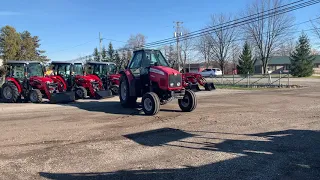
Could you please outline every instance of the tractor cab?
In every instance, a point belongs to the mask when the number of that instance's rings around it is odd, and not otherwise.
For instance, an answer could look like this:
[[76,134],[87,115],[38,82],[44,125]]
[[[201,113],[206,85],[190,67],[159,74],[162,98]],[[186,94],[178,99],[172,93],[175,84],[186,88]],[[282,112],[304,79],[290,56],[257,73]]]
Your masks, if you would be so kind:
[[87,75],[84,71],[83,64],[81,63],[74,63],[54,61],[50,64],[54,72],[54,75],[50,77],[58,82],[63,89],[67,91],[75,91],[77,97],[80,98],[86,98],[88,94],[91,97],[98,98],[105,97],[109,96],[109,93],[104,89],[103,84],[99,78],[97,77]]
[[117,68],[115,63],[111,62],[101,62],[91,61],[86,63],[86,71],[88,75],[91,75],[99,77],[103,83],[105,88],[108,89],[110,89],[113,95],[118,95],[119,83],[120,74],[117,73]]
[[176,70],[171,68],[167,61],[159,50],[143,49],[141,50],[133,51],[133,57],[124,71],[120,72],[121,76],[120,80],[119,95],[121,104],[125,107],[129,107],[136,104],[137,97],[142,97],[142,108],[146,115],[153,115],[159,112],[160,105],[165,104],[175,98],[177,98],[181,110],[188,112],[193,111],[196,107],[197,102],[195,94],[190,90],[185,90],[182,84],[182,74]]
[[41,62],[35,61],[8,61],[6,65],[7,69],[6,82],[3,86],[1,93],[2,97],[5,102],[16,102],[23,97],[26,101],[30,100],[31,102],[38,103],[42,101],[42,97],[48,98],[51,102],[55,103],[60,102],[69,102],[74,100],[74,94],[68,94],[62,93],[58,90],[57,85],[53,80],[47,77],[44,77],[45,68]]
[[21,81],[25,79],[25,78],[29,78],[34,76],[39,77],[43,77],[44,75],[44,67],[40,62],[34,61],[26,62],[28,61],[8,61],[6,65],[7,69],[7,77],[13,77]]
[[85,71],[89,74],[95,75],[101,78],[108,76],[106,75],[116,74],[116,64],[111,62],[101,62],[91,61],[86,63],[87,71]]

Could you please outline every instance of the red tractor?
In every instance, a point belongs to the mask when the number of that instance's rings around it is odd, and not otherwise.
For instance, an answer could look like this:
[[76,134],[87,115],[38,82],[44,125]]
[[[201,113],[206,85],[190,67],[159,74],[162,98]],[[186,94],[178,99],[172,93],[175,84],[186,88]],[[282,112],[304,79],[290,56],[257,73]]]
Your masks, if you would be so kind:
[[77,98],[81,98],[81,99],[89,97],[94,98],[102,98],[110,96],[110,92],[109,90],[104,88],[102,81],[98,78],[94,76],[86,75],[83,68],[83,64],[81,63],[74,63],[54,61],[50,64],[54,74],[49,76],[52,79],[59,85],[59,89],[63,90],[64,91],[74,91]]
[[34,61],[7,61],[7,75],[4,83],[1,90],[1,96],[4,102],[13,103],[17,102],[23,98],[24,101],[30,101],[34,103],[38,103],[42,102],[42,98],[44,97],[49,99],[51,103],[61,103],[70,102],[75,100],[75,95],[72,91],[67,93],[65,92],[59,91],[57,84],[51,79],[47,77],[44,77],[44,66],[40,62]]
[[116,72],[116,64],[111,62],[101,62],[91,61],[86,63],[87,70],[86,72],[90,75],[94,75],[100,78],[102,82],[103,82],[106,89],[110,89],[113,95],[118,95],[119,85],[120,84],[119,80],[121,75],[120,74]]
[[185,88],[193,90],[199,91],[201,90],[199,86],[199,85],[204,87],[206,89],[204,90],[210,91],[215,89],[215,87],[213,83],[211,82],[212,83],[207,82],[205,78],[200,74],[196,73],[184,73],[183,76],[184,83],[183,84]]
[[195,93],[190,90],[185,90],[182,84],[182,74],[172,68],[159,50],[149,50],[143,49],[135,51],[134,50],[133,57],[124,71],[120,72],[121,76],[120,81],[119,95],[121,104],[124,107],[131,107],[136,105],[137,97],[142,97],[142,109],[146,115],[152,115],[157,114],[160,108],[160,105],[165,104],[175,98],[177,97],[179,106],[183,112],[191,112],[197,107],[197,99]]

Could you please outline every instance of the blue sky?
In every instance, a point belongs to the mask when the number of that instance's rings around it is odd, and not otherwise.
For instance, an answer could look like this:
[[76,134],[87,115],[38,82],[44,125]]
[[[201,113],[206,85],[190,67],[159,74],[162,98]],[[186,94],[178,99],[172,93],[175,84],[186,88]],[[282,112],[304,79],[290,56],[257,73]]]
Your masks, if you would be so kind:
[[[243,11],[247,5],[256,0],[160,0],[156,1],[140,0],[56,0],[31,0],[25,1],[17,0],[1,1],[0,12],[0,27],[7,25],[13,26],[20,32],[27,30],[33,34],[39,36],[42,44],[41,48],[47,51],[47,56],[53,60],[69,60],[93,53],[93,48],[98,46],[98,36],[101,31],[106,47],[110,39],[117,40],[112,42],[116,48],[123,46],[131,34],[143,33],[147,38],[147,42],[151,42],[172,37],[174,32],[173,21],[184,21],[183,26],[193,31],[200,29],[209,23],[210,19],[210,15],[222,13],[231,14],[237,14]],[[312,19],[320,15],[320,4],[293,12],[296,17],[296,23]],[[296,28],[301,29],[310,29],[312,25],[304,24]]]

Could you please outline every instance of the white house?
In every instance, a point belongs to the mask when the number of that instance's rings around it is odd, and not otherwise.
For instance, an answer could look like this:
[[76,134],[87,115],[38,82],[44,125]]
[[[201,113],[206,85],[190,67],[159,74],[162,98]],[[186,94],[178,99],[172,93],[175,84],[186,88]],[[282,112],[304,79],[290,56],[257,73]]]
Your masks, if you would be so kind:
[[0,60],[0,66],[4,65],[3,64],[3,60],[1,58]]

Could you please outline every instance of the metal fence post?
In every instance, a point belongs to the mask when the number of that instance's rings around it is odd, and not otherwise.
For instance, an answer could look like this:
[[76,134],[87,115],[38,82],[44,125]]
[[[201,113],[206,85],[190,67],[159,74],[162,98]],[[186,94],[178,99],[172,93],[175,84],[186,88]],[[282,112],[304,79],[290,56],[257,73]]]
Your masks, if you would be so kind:
[[247,74],[247,86],[249,89],[249,71]]
[[234,84],[234,70],[233,72],[233,86]]
[[224,74],[222,74],[222,85],[224,85]]
[[290,71],[288,69],[288,88],[290,85]]
[[281,86],[281,76],[282,72],[280,70],[279,75],[279,89]]

